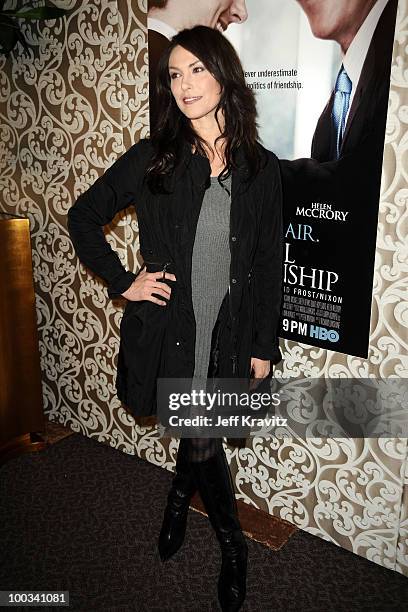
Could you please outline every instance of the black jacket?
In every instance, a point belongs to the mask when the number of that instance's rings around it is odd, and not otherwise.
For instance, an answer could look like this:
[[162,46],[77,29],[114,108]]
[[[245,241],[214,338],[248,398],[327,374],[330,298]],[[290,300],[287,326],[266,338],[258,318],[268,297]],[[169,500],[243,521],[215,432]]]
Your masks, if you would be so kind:
[[[204,193],[210,182],[210,166],[207,158],[190,152],[186,146],[183,161],[175,172],[169,184],[171,195],[153,195],[144,180],[145,167],[153,151],[150,142],[144,139],[133,146],[112,165],[76,202],[68,214],[68,229],[79,259],[95,273],[108,283],[108,295],[112,298],[118,297],[129,288],[136,275],[126,270],[106,240],[102,229],[119,211],[131,205],[135,206],[139,228],[140,250],[148,272],[160,270],[164,267],[176,276],[177,281],[165,281],[172,286],[172,295],[166,307],[160,306],[148,300],[127,302],[120,328],[120,343],[116,384],[119,399],[138,417],[156,414],[156,378],[191,378],[194,372],[195,326],[191,286],[191,265],[195,233]],[[283,243],[282,235],[281,186],[278,160],[274,154],[263,149],[268,161],[253,182],[246,181],[247,171],[242,154],[238,156],[239,169],[233,172],[229,241],[231,252],[230,283],[213,330],[209,376],[230,377],[249,377],[251,356],[270,360],[274,364],[281,360],[277,334],[281,297],[282,259]]]

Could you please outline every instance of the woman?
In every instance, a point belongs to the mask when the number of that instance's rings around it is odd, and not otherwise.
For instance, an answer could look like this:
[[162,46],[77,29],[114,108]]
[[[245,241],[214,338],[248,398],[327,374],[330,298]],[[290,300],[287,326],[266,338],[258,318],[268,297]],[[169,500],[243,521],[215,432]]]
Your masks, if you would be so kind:
[[[150,140],[136,143],[69,210],[68,228],[80,260],[108,282],[108,296],[128,299],[121,324],[121,341],[118,359],[117,395],[136,416],[156,413],[156,382],[158,377],[183,378],[232,377],[264,379],[271,376],[271,365],[280,361],[277,330],[280,306],[282,251],[281,185],[277,158],[257,143],[256,108],[253,92],[246,87],[242,67],[233,47],[218,31],[202,26],[177,33],[161,58],[158,68],[159,123]],[[174,480],[169,494],[158,546],[163,561],[179,550],[184,538],[190,497],[198,489],[221,546],[222,562],[217,593],[223,610],[239,610],[245,598],[247,547],[238,519],[234,491],[221,439],[196,437],[180,441]],[[125,270],[105,239],[102,228],[118,211],[134,203],[139,223],[140,250],[146,267],[136,275]]]
[[156,97],[156,74],[158,62],[162,53],[167,47],[172,36],[183,29],[190,28],[196,25],[203,25],[225,31],[230,23],[243,23],[248,17],[245,0],[194,0],[194,3],[189,0],[148,0],[148,18],[147,22],[148,30],[149,76],[149,110],[151,132],[156,123],[157,118]]

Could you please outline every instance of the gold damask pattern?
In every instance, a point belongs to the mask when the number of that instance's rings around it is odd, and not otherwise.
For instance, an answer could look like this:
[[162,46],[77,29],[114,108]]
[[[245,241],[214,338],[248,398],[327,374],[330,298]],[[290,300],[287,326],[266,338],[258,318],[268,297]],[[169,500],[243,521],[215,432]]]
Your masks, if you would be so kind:
[[[71,11],[65,19],[21,26],[31,51],[27,58],[19,45],[8,60],[0,55],[1,210],[28,216],[30,220],[45,411],[50,419],[130,454],[134,453],[169,470],[174,465],[177,441],[160,439],[155,428],[136,424],[115,396],[114,378],[123,303],[108,301],[104,285],[77,261],[66,228],[66,213],[75,200],[122,153],[148,132],[148,88],[146,26],[146,0],[60,0],[54,4]],[[408,473],[406,440],[292,439],[253,439],[245,449],[227,448],[240,499],[290,521],[295,525],[382,565],[408,575]],[[279,377],[407,377],[407,233],[408,69],[404,50],[408,42],[408,0],[400,0],[392,77],[378,233],[369,356],[366,360],[287,341],[282,342],[284,360],[275,373]],[[129,269],[137,270],[138,227],[134,213],[123,213],[106,230],[107,239]],[[10,0],[4,8],[14,8],[20,3]]]

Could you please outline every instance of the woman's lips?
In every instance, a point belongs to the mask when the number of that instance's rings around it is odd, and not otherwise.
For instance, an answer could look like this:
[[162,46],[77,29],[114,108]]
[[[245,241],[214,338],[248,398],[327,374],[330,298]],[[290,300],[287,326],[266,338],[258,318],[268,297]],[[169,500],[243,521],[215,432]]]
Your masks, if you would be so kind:
[[192,104],[196,102],[202,98],[202,96],[198,96],[194,97],[192,96],[188,96],[190,97],[184,97],[183,99],[183,103],[186,104]]

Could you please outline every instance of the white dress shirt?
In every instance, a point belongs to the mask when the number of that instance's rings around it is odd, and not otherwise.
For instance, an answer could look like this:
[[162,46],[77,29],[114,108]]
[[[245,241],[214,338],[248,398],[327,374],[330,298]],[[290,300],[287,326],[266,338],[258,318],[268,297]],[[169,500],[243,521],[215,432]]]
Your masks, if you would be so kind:
[[346,121],[347,122],[348,117],[352,104],[357,85],[360,78],[363,66],[374,32],[388,0],[377,0],[355,36],[342,60],[343,65],[352,83],[352,87]]

